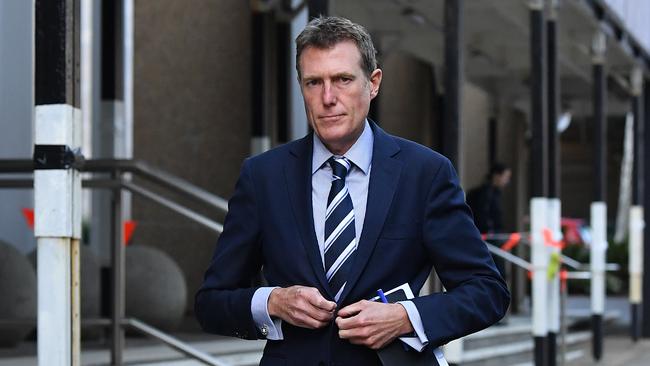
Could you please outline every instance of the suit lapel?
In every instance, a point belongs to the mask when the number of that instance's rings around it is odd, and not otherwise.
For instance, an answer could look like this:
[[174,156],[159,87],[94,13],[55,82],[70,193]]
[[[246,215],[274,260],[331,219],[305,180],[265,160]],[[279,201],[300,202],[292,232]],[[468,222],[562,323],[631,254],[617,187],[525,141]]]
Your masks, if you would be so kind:
[[291,156],[285,166],[285,176],[287,181],[288,191],[294,215],[302,241],[315,274],[320,284],[322,290],[330,294],[330,298],[335,297],[330,292],[323,267],[320,251],[315,233],[313,218],[312,199],[312,180],[311,169],[313,149],[313,145],[312,134],[309,134],[293,146],[291,150]]
[[365,217],[362,231],[354,261],[349,274],[346,286],[339,300],[340,304],[357,282],[367,263],[376,245],[378,237],[382,229],[397,188],[402,168],[402,162],[393,158],[400,150],[395,141],[375,124],[371,122],[374,136],[372,164],[369,183]]

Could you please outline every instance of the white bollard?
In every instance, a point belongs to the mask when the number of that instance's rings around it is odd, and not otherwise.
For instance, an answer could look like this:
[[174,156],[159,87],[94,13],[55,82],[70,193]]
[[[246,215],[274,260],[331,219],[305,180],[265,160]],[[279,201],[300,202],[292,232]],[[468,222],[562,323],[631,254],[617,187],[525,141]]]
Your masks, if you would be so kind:
[[[560,330],[560,278],[561,262],[560,258],[561,250],[558,246],[548,246],[549,258],[558,265],[553,276],[549,279],[548,286],[548,323],[549,345],[549,354],[552,358],[556,357],[556,345],[557,335]],[[562,239],[561,224],[561,201],[557,198],[550,198],[548,201],[548,228],[552,233],[554,242],[560,242]],[[557,364],[551,360],[550,365]]]
[[[72,271],[79,268],[73,255],[78,254],[78,246],[81,235],[81,183],[79,172],[74,169],[47,169],[34,171],[35,226],[34,231],[37,239],[38,253],[37,273],[38,279],[38,312],[37,316],[38,342],[38,364],[42,366],[48,365],[65,366],[74,365],[79,358],[71,351],[77,348],[79,338],[78,323],[79,316],[78,309],[73,302],[78,299],[78,275]],[[80,111],[67,104],[37,105],[35,111],[35,136],[34,141],[36,145],[63,145],[76,148],[81,144]],[[47,157],[34,156],[44,164]]]
[[642,287],[643,265],[643,249],[644,237],[643,233],[645,225],[644,218],[644,211],[642,206],[632,206],[630,209],[629,232],[629,274],[630,278],[629,289],[629,299],[631,306],[631,336],[635,342],[640,336],[640,305],[642,301]]
[[545,357],[545,347],[548,330],[547,297],[548,288],[547,271],[549,257],[547,248],[544,243],[543,231],[547,226],[548,215],[547,212],[547,199],[542,197],[536,197],[531,199],[530,209],[531,225],[531,259],[533,268],[532,289],[532,303],[533,325],[532,333],[535,341],[535,360],[543,360]]
[[602,354],[603,322],[603,317],[605,305],[605,276],[607,241],[606,233],[607,217],[606,218],[607,210],[606,203],[602,202],[593,202],[591,205],[591,217],[592,241],[590,250],[591,266],[591,296],[592,326],[593,334],[592,339],[594,359],[599,360]]

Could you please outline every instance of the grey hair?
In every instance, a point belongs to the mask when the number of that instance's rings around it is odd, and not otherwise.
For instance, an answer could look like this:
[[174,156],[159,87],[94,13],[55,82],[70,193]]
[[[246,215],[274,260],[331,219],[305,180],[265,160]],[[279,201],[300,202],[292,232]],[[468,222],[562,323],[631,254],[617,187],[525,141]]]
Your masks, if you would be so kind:
[[345,18],[332,16],[328,17],[321,16],[311,20],[295,40],[296,46],[296,67],[298,74],[298,78],[301,79],[301,74],[299,60],[302,53],[307,47],[313,47],[321,49],[326,49],[331,48],[340,42],[348,40],[353,41],[356,45],[361,55],[361,67],[368,78],[377,67],[376,50],[369,34],[364,27]]

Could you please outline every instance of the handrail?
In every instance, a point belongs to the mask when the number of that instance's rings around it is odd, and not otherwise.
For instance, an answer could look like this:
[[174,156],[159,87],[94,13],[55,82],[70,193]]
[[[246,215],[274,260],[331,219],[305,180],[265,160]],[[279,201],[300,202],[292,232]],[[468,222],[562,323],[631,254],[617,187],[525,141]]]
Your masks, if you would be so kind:
[[[83,172],[106,173],[117,171],[134,173],[137,176],[162,186],[184,196],[217,209],[225,213],[228,211],[228,205],[226,200],[193,184],[188,181],[151,166],[141,161],[124,159],[91,159],[85,161],[79,169]],[[2,159],[0,162],[0,173],[29,173],[33,172],[33,162],[29,159]]]
[[220,234],[223,232],[223,225],[210,219],[187,208],[151,191],[130,182],[122,181],[120,186],[143,197],[147,198],[164,206],[186,217],[191,219]]
[[215,366],[229,366],[229,365],[216,359],[209,354],[192,347],[178,339],[167,334],[143,322],[133,318],[127,319],[128,325],[142,333],[153,337],[161,341],[171,347],[184,354],[200,361],[208,365]]
[[[222,198],[200,188],[187,181],[141,162],[130,160],[106,159],[86,160],[78,169],[83,172],[106,173],[111,173],[111,178],[82,178],[82,187],[93,188],[124,189],[153,201],[199,223],[208,228],[220,234],[223,230],[223,225],[176,202],[128,180],[122,179],[122,173],[132,173],[137,176],[180,195],[224,212],[228,210],[227,201]],[[123,319],[114,320],[102,319],[93,319],[97,325],[109,325],[114,324],[118,327],[130,326],[141,332],[156,338],[173,348],[203,363],[214,366],[226,366],[225,364],[169,335],[136,319]],[[0,159],[0,173],[33,173],[33,162],[28,159]],[[0,188],[33,188],[33,178],[12,178],[0,179]],[[121,346],[119,341],[114,341],[115,348],[111,350],[117,359],[121,360]],[[124,291],[123,287],[114,294],[114,298],[118,298]],[[111,271],[122,271],[118,268]],[[114,309],[114,314],[120,313]],[[114,262],[120,260],[113,258]],[[118,334],[114,329],[114,334]]]
[[529,262],[511,253],[504,250],[493,244],[486,242],[484,242],[490,252],[526,270],[532,270],[532,264]]
[[[564,254],[560,254],[561,259],[563,264],[575,270],[588,270],[590,264],[582,263]],[[488,239],[505,240],[510,239],[510,234],[506,233],[497,233],[495,234],[489,234]],[[606,271],[615,271],[620,270],[620,265],[616,263],[607,263],[605,267]],[[522,236],[521,242],[529,246],[531,245],[530,241],[526,238],[531,234],[528,232],[519,232]]]

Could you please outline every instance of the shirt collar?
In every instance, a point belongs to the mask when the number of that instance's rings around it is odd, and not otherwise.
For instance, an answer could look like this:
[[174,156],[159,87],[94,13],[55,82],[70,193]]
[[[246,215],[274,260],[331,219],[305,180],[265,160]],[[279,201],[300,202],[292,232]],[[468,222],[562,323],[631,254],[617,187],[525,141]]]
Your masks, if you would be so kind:
[[[369,171],[371,163],[374,140],[373,132],[366,118],[363,132],[352,146],[344,155],[348,159],[365,174],[367,175]],[[323,166],[329,158],[333,155],[321,141],[314,132],[313,139],[312,175]]]

